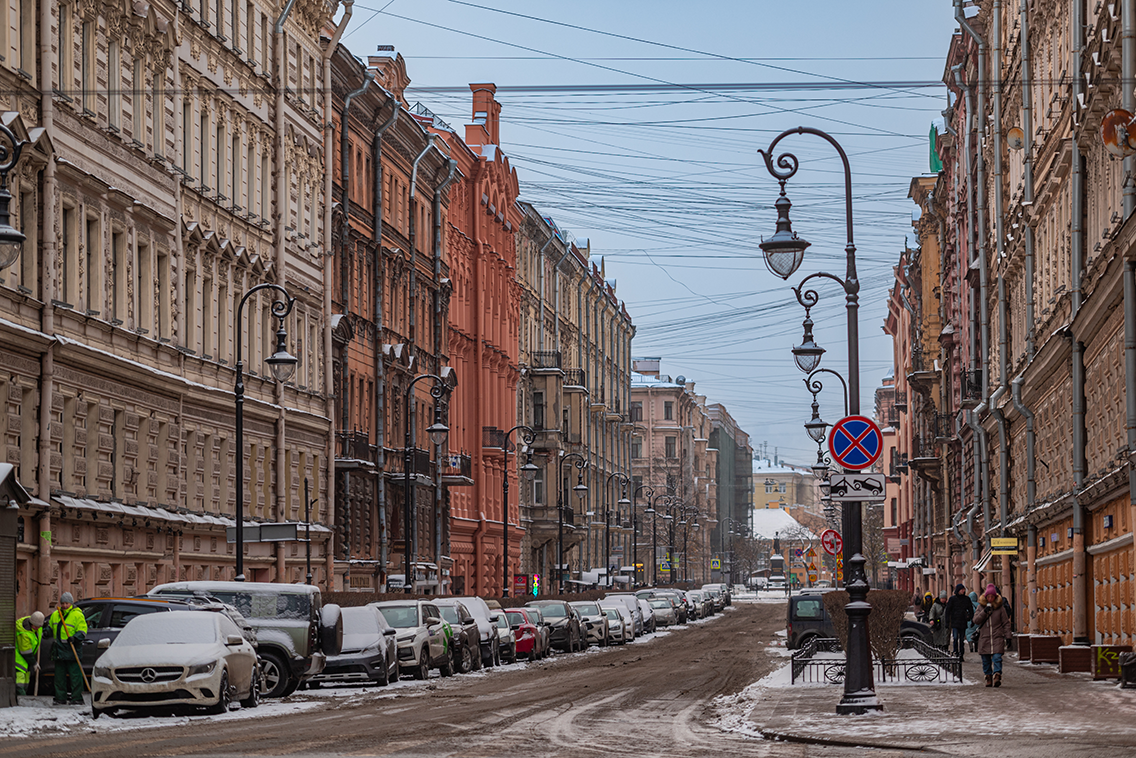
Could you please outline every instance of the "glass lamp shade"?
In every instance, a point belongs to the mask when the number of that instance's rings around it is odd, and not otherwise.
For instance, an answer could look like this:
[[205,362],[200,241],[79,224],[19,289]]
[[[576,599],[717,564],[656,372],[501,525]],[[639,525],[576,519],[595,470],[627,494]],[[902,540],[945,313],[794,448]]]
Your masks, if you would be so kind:
[[805,423],[804,426],[809,436],[814,442],[821,443],[825,440],[828,423],[820,419],[819,416],[814,415],[813,419]]
[[828,466],[823,461],[818,459],[817,463],[812,466],[812,471],[815,477],[823,480],[827,478],[828,472]]
[[673,519],[672,515],[668,514],[664,514],[663,517],[664,520],[671,520]]
[[649,507],[644,510],[644,514],[654,514],[655,510]]
[[267,363],[275,380],[282,383],[288,381],[292,376],[298,364],[298,359],[287,351],[282,344],[282,340],[278,340],[277,351],[266,360]]
[[[6,229],[0,227],[0,270],[7,268],[16,262],[20,255],[25,236],[10,226]],[[4,233],[8,231],[14,232],[16,236],[9,237]]]
[[588,493],[588,487],[581,481],[573,488],[573,492],[581,499],[585,497]]
[[436,445],[442,445],[446,440],[450,429],[440,421],[436,421],[426,430],[432,443]]
[[532,463],[531,459],[524,464],[523,464],[520,469],[522,475],[526,481],[532,481],[539,471],[539,467]]
[[827,482],[819,484],[819,489],[824,497],[827,498],[830,494],[831,485]]
[[631,501],[625,497],[623,497],[617,501],[617,505],[621,507],[627,507],[631,505]]
[[782,279],[788,279],[799,267],[803,261],[804,252],[811,244],[792,231],[789,213],[792,204],[786,196],[782,187],[782,192],[775,205],[778,215],[775,234],[768,240],[762,240],[759,245],[763,252],[766,264],[770,271]]

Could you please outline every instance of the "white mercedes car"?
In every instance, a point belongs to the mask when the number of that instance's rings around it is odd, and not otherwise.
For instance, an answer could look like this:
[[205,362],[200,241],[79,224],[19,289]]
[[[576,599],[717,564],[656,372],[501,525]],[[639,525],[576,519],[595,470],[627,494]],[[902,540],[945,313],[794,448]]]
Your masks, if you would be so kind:
[[130,621],[95,663],[91,680],[93,718],[120,709],[168,708],[174,706],[205,707],[209,713],[225,713],[235,698],[245,707],[255,707],[259,701],[256,651],[237,626],[226,614],[200,611],[172,611],[138,616]]

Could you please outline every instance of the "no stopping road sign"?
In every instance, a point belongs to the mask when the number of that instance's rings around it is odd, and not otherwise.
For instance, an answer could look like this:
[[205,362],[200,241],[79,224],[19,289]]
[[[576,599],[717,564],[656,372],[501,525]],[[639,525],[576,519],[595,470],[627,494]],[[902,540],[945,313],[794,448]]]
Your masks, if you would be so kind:
[[871,419],[861,416],[848,416],[837,422],[833,427],[828,439],[829,448],[835,463],[847,469],[860,470],[870,467],[880,458],[883,448],[881,430]]

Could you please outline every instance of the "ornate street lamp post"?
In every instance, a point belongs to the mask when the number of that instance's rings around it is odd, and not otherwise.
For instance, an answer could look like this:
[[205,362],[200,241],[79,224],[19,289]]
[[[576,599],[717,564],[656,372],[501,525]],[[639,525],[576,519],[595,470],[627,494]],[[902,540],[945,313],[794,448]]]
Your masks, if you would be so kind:
[[[819,364],[823,351],[812,339],[809,311],[820,300],[817,291],[803,288],[812,278],[827,278],[840,285],[846,296],[848,357],[847,387],[849,415],[858,415],[860,410],[858,318],[859,281],[857,276],[853,227],[851,170],[847,155],[841,145],[827,133],[810,127],[799,127],[783,132],[774,138],[766,150],[760,151],[768,172],[780,183],[780,195],[775,204],[778,216],[775,235],[760,244],[770,270],[783,279],[788,279],[802,263],[808,243],[793,233],[789,216],[791,205],[785,193],[786,182],[796,174],[800,163],[794,154],[786,152],[774,158],[775,149],[783,138],[796,134],[810,134],[826,141],[835,148],[841,159],[844,168],[846,232],[846,273],[844,278],[824,272],[811,273],[793,290],[799,303],[807,310],[803,343],[792,350],[799,369],[810,374]],[[843,534],[850,557],[847,563],[850,570],[846,586],[851,600],[846,607],[849,629],[844,694],[836,709],[838,714],[859,714],[883,708],[874,690],[872,663],[867,624],[871,608],[867,600],[869,586],[864,570],[865,559],[862,553],[862,516],[860,503],[845,503],[843,513]]]
[[10,219],[10,206],[11,196],[8,186],[8,175],[18,162],[23,149],[29,142],[25,140],[19,140],[7,126],[0,124],[0,271],[14,264],[18,259],[22,249],[22,245],[26,238],[23,233],[11,226]]
[[[621,498],[616,502],[620,511],[631,503],[626,496],[626,489],[631,482],[631,478],[620,472],[614,472],[608,476],[605,491],[605,497],[611,496],[610,490],[612,479],[616,480],[620,485]],[[611,555],[610,532],[612,517],[610,507],[605,507],[605,568],[609,588],[613,586],[613,579],[611,575]]]
[[638,539],[639,535],[637,513],[637,509],[635,502],[640,492],[645,495],[648,507],[643,513],[654,513],[650,508],[650,504],[654,494],[653,488],[648,485],[641,485],[633,491],[632,498],[632,529],[633,549],[634,585],[637,586],[640,582],[639,576],[638,547]]
[[509,565],[509,528],[508,524],[509,514],[509,479],[508,475],[509,437],[516,432],[526,448],[526,462],[520,466],[520,471],[526,482],[532,481],[539,469],[532,461],[531,446],[535,440],[535,431],[529,427],[524,425],[517,425],[504,434],[502,445],[505,462],[502,487],[503,493],[503,538],[502,597],[508,597],[510,592],[509,581],[510,576]]
[[657,579],[658,561],[657,552],[657,528],[658,512],[660,505],[669,506],[673,501],[673,488],[667,487],[667,491],[654,497],[650,504],[649,508],[645,510],[645,514],[649,513],[652,514],[652,561],[653,565],[652,576],[652,585],[657,587],[658,584]]
[[412,595],[414,588],[413,546],[415,541],[414,516],[416,509],[415,489],[412,483],[412,472],[414,464],[414,450],[412,446],[411,407],[414,387],[420,380],[429,379],[433,381],[430,392],[435,401],[434,414],[434,422],[426,430],[432,443],[436,446],[442,445],[448,437],[449,429],[441,420],[441,399],[449,395],[451,389],[447,380],[438,375],[425,374],[415,377],[407,386],[404,393],[404,501],[403,506],[404,568],[405,572],[404,585],[404,593]]
[[287,333],[283,321],[292,311],[295,301],[281,285],[270,283],[262,283],[251,288],[241,297],[236,314],[235,344],[236,352],[235,410],[236,418],[236,506],[235,521],[236,581],[245,581],[243,556],[244,484],[244,433],[243,410],[244,401],[242,319],[244,306],[251,296],[263,290],[273,290],[283,298],[274,300],[271,307],[272,314],[278,321],[274,354],[265,359],[275,380],[282,383],[290,379],[299,360],[286,350]]
[[572,461],[572,465],[578,469],[577,484],[572,488],[577,497],[583,499],[588,493],[588,487],[583,481],[583,473],[589,466],[588,461],[581,455],[577,453],[569,453],[560,455],[558,463],[558,475],[557,479],[558,495],[558,593],[563,594],[564,575],[566,568],[564,561],[563,531],[564,523],[564,497],[563,466],[566,461]]

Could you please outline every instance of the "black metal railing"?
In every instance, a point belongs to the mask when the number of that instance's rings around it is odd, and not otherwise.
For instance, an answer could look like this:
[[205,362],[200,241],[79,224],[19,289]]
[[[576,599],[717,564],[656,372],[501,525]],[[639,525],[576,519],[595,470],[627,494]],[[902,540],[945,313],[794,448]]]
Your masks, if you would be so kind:
[[976,401],[981,399],[982,389],[982,377],[980,368],[972,370],[967,370],[962,373],[962,386],[961,388],[962,400]]
[[893,406],[897,411],[905,412],[908,408],[908,400],[906,391],[896,391],[894,394],[894,401]]
[[[412,451],[412,466],[411,473],[432,478],[435,468],[430,452],[415,447]],[[392,449],[385,448],[385,459],[386,463],[385,470],[387,474],[397,474],[401,475],[405,473],[404,459],[406,450],[399,448]]]
[[376,446],[371,445],[367,433],[355,430],[347,432],[337,432],[337,456],[342,459],[351,459],[374,462]]
[[565,386],[571,386],[586,387],[586,372],[582,369],[569,369],[565,371]]
[[[901,640],[899,650],[894,658],[886,659],[873,658],[876,681],[904,681],[920,683],[945,683],[962,681],[961,659],[930,645],[917,637],[906,637]],[[803,682],[829,684],[842,684],[845,676],[846,658],[837,640],[830,638],[814,638],[792,654],[791,663],[791,683]]]
[[444,455],[441,460],[441,474],[443,477],[450,476],[458,476],[466,478],[472,478],[472,459],[467,453]]
[[561,351],[536,351],[532,353],[532,367],[540,369],[560,369],[562,365]]
[[938,458],[938,453],[936,439],[936,434],[932,431],[920,431],[912,435],[912,446],[911,457],[913,460],[917,459]]
[[955,418],[950,414],[938,413],[935,417],[934,429],[933,430],[936,438],[943,440],[953,437],[955,433]]
[[494,448],[503,449],[506,445],[505,435],[504,431],[494,426],[483,427],[483,448]]
[[885,422],[888,426],[897,427],[899,424],[899,411],[894,407],[888,410]]

